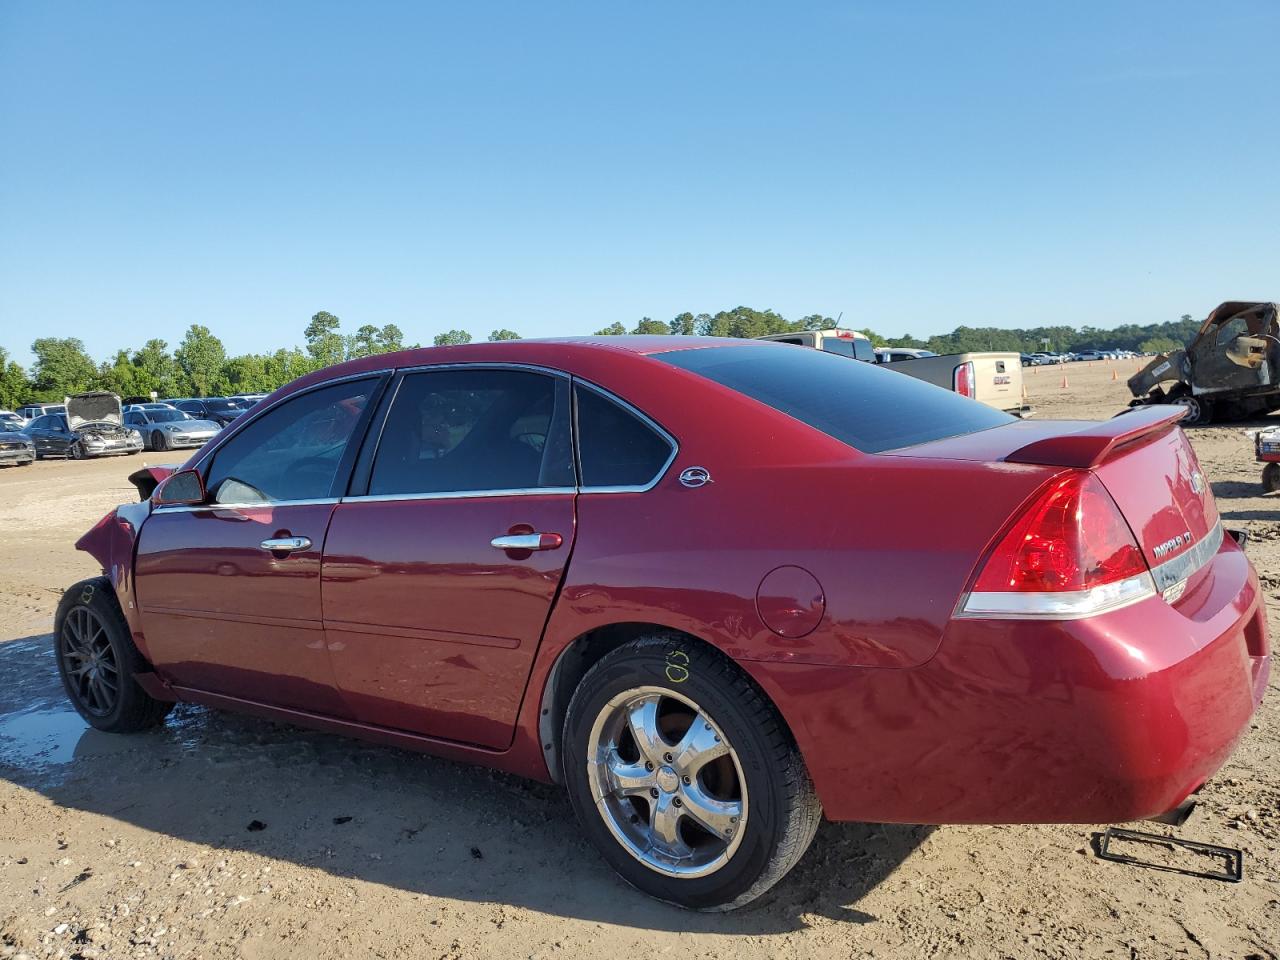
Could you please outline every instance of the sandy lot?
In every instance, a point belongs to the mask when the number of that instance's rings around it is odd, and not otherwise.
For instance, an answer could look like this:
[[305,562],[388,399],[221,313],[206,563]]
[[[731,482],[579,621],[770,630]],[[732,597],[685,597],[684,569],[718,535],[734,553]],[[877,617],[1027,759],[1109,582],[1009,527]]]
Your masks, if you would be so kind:
[[[48,636],[62,587],[97,570],[71,543],[115,503],[134,498],[125,478],[148,454],[123,460],[45,463],[0,472],[0,957],[415,957],[592,957],[646,955],[726,957],[1280,957],[1280,697],[1274,689],[1237,754],[1203,791],[1200,809],[1179,835],[1245,849],[1245,882],[1230,884],[1106,863],[1093,857],[1089,837],[1100,827],[924,827],[825,824],[807,858],[765,903],[725,916],[693,915],[652,903],[624,886],[577,836],[571,813],[558,790],[461,765],[189,706],[178,707],[162,730],[128,738],[92,732],[64,705]],[[1190,433],[1228,524],[1251,531],[1250,552],[1276,611],[1280,606],[1280,500],[1261,496],[1249,435],[1258,424],[1199,428]],[[1106,418],[1124,406],[1130,362],[1028,369],[1029,396],[1042,416]]]

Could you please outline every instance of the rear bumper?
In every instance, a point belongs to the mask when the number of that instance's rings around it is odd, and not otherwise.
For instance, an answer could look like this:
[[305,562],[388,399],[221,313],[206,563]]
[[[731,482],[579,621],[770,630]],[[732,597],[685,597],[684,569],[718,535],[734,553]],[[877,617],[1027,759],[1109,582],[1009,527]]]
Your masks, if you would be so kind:
[[755,663],[747,665],[783,709],[799,742],[829,819],[924,823],[1123,822],[1157,815],[1172,809],[1217,770],[1233,751],[1266,689],[1270,666],[1265,610],[1256,575],[1240,547],[1228,537],[1212,561],[1194,577],[1176,606],[1156,598],[1092,619],[1057,623],[973,620],[952,622],[935,658],[910,669],[837,668]]

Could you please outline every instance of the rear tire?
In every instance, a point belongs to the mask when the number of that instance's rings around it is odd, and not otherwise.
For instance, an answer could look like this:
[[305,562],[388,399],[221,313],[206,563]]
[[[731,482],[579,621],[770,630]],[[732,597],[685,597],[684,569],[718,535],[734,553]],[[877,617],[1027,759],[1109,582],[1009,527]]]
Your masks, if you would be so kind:
[[775,708],[751,679],[722,654],[680,633],[656,632],[632,641],[607,654],[584,676],[569,704],[563,732],[563,774],[573,808],[585,835],[626,882],[653,897],[691,910],[722,911],[742,906],[768,891],[794,867],[811,843],[821,819],[821,808],[798,747]]
[[132,641],[129,629],[109,580],[105,577],[96,577],[76,584],[64,593],[55,617],[54,648],[59,674],[68,697],[79,714],[93,727],[111,733],[132,733],[158,725],[173,708],[173,703],[156,700],[146,693],[135,680],[135,674],[149,671],[149,666]]

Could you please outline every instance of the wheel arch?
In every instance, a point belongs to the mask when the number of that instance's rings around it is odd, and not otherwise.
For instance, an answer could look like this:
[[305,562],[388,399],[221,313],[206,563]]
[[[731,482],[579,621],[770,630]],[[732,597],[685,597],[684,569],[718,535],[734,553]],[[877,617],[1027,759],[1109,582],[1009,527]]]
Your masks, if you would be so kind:
[[607,654],[629,642],[648,633],[659,632],[678,635],[690,642],[710,650],[729,661],[759,690],[761,695],[776,711],[793,742],[797,740],[790,722],[780,703],[760,681],[738,661],[724,653],[715,643],[684,630],[660,623],[644,621],[627,621],[598,626],[576,636],[557,654],[543,684],[538,710],[538,734],[548,774],[552,782],[562,785],[561,754],[563,728],[570,700],[586,673]]

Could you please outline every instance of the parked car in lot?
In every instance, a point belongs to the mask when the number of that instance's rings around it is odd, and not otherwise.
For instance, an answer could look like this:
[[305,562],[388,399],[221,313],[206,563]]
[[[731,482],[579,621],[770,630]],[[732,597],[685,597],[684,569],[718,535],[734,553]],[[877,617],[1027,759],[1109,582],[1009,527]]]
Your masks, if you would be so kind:
[[28,465],[36,460],[34,445],[30,438],[22,432],[9,429],[0,429],[0,466],[21,466]]
[[201,446],[217,434],[222,428],[218,423],[208,420],[198,420],[181,411],[167,405],[161,406],[156,407],[132,408],[124,413],[124,424],[138,431],[143,439],[145,449],[160,451]]
[[228,425],[245,411],[245,406],[230,398],[210,397],[204,398],[177,399],[169,401],[172,405],[196,419],[212,421],[222,426]]
[[95,728],[126,733],[160,723],[176,699],[241,710],[563,783],[583,834],[632,886],[683,907],[721,909],[751,901],[784,876],[810,844],[820,819],[911,823],[1106,822],[1171,815],[1230,755],[1267,687],[1270,660],[1263,592],[1242,547],[1226,531],[1175,408],[1153,407],[1105,422],[1024,421],[876,365],[777,344],[684,336],[514,342],[413,350],[357,360],[305,376],[225,430],[179,469],[138,471],[149,500],[120,506],[77,542],[111,574],[71,586],[57,610],[54,645],[64,686],[74,706]]
[[37,458],[53,456],[81,459],[91,457],[135,454],[143,449],[142,439],[137,432],[125,426],[118,396],[105,392],[89,392],[68,398],[64,413],[45,414],[31,421],[22,431],[32,440]]
[[6,410],[0,410],[0,430],[10,431],[19,430],[26,425],[26,420],[14,412]]
[[50,414],[65,414],[66,410],[65,404],[36,404],[25,404],[14,411],[28,423],[38,417]]

